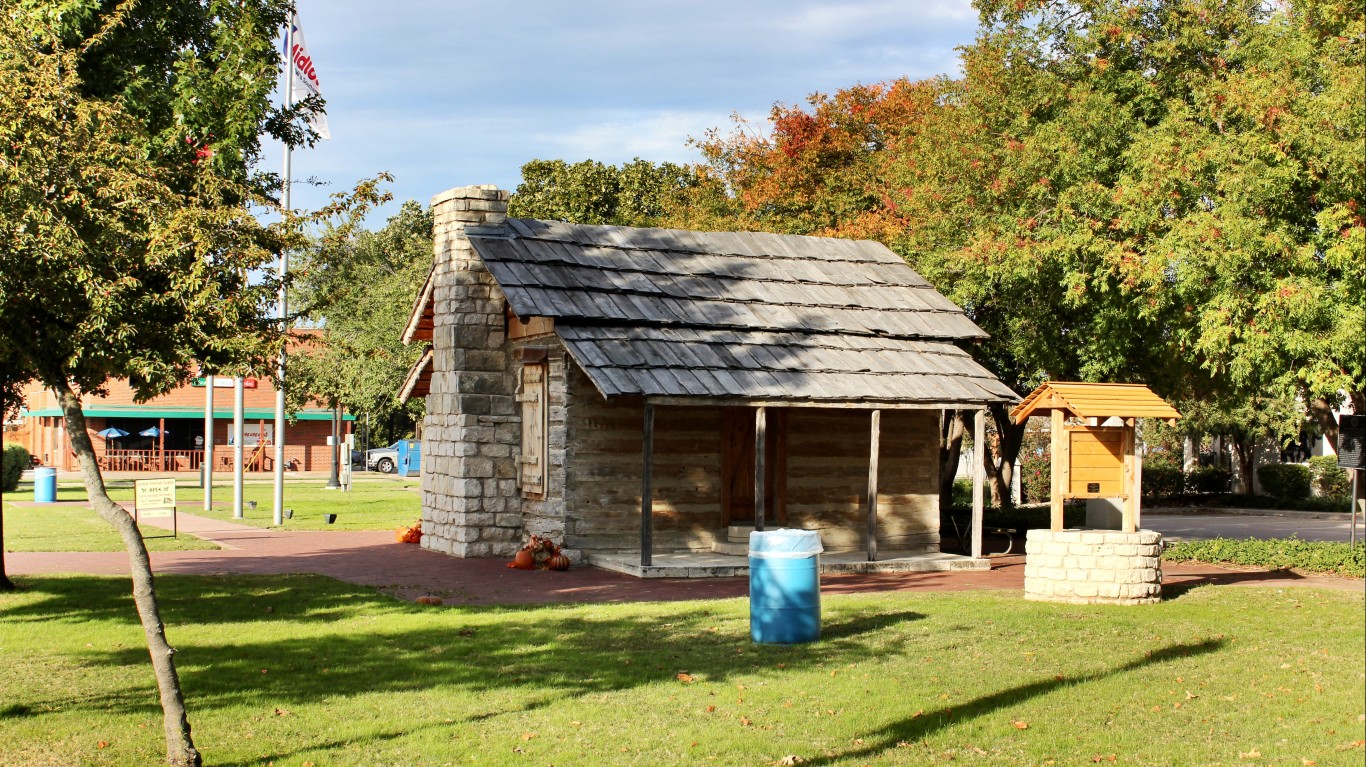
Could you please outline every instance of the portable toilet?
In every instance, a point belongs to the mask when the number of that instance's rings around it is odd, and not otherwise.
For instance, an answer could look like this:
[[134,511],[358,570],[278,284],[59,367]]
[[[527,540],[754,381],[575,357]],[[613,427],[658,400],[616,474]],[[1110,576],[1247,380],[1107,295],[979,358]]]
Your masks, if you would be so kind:
[[398,448],[398,460],[397,475],[405,477],[415,477],[420,476],[421,450],[421,441],[414,439],[408,439],[399,441]]

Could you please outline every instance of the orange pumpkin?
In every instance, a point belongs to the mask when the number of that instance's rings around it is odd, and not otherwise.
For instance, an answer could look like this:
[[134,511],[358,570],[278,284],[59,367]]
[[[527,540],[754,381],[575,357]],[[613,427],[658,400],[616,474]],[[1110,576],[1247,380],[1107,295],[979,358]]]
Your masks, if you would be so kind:
[[531,570],[535,568],[534,553],[527,549],[522,549],[517,552],[510,566],[516,569]]
[[548,569],[556,571],[564,571],[570,568],[571,563],[568,557],[561,553],[557,553],[548,560],[547,565]]

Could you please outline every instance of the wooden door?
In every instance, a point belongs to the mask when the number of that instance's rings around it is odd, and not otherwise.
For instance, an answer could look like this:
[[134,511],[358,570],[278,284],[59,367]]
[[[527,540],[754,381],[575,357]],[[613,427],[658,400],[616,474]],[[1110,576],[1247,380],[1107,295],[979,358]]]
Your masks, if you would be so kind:
[[518,397],[522,407],[522,422],[520,472],[520,486],[524,496],[534,498],[544,498],[548,479],[547,464],[547,444],[548,420],[546,369],[545,364],[527,364],[522,367],[520,391]]
[[[732,407],[723,409],[722,430],[722,525],[752,525],[755,514],[755,408]],[[786,470],[787,414],[783,409],[769,409],[767,416],[765,467],[765,519],[770,523],[785,524],[787,520],[786,505]]]

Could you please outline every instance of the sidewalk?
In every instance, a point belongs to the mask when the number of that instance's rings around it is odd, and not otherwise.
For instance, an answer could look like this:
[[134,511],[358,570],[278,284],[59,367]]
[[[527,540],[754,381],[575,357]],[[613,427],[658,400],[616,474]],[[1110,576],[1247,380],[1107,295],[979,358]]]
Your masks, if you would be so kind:
[[[318,574],[377,589],[406,600],[425,595],[441,596],[447,604],[482,605],[581,602],[666,601],[746,596],[748,578],[684,579],[641,579],[581,565],[565,572],[512,570],[500,559],[461,559],[396,542],[391,531],[269,531],[181,512],[178,530],[220,543],[222,551],[159,551],[149,554],[156,574]],[[822,593],[830,594],[893,591],[1023,590],[1024,556],[993,557],[991,570],[822,576]],[[1165,589],[1169,595],[1203,584],[1287,587],[1312,587],[1354,591],[1366,590],[1362,580],[1194,565],[1164,565]],[[13,575],[68,573],[126,576],[129,563],[125,552],[6,553],[7,572]],[[169,526],[171,520],[157,518],[145,523]]]

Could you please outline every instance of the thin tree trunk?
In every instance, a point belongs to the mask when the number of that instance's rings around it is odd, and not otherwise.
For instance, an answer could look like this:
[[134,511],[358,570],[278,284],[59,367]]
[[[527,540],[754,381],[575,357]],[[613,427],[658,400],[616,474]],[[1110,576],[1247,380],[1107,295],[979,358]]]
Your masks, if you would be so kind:
[[1230,439],[1233,457],[1237,462],[1239,475],[1239,492],[1251,495],[1254,491],[1253,472],[1255,468],[1255,463],[1257,444],[1255,439],[1250,437],[1235,437]]
[[5,561],[4,534],[4,517],[3,510],[0,508],[0,591],[13,591],[15,587],[13,583],[7,576]]
[[201,757],[194,745],[174,660],[175,651],[168,643],[157,600],[149,556],[138,527],[128,513],[109,499],[88,433],[79,398],[67,383],[54,390],[64,414],[67,430],[90,502],[96,511],[120,533],[129,554],[134,600],[145,635],[160,694],[167,750],[167,761],[176,767],[201,767]]
[[962,419],[962,410],[943,410],[941,420],[940,467],[939,480],[940,504],[942,509],[952,501],[954,484],[960,459],[963,438],[966,432],[966,427]]
[[1014,504],[1011,489],[1025,430],[1025,424],[1014,424],[1009,417],[1009,412],[1005,405],[993,404],[989,408],[996,430],[997,437],[994,449],[989,451],[983,446],[983,457],[991,487],[992,505],[998,508],[1013,508]]

